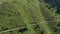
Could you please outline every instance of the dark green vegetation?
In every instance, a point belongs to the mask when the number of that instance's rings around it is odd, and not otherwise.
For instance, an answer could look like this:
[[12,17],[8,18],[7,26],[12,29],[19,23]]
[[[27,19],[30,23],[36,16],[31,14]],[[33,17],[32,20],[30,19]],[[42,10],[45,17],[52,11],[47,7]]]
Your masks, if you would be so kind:
[[[58,19],[60,18],[60,16],[59,10],[60,10],[60,9],[55,9],[57,8],[55,7],[53,7],[47,3],[42,0],[9,0],[11,1],[7,0],[3,1],[0,0],[2,3],[0,5],[0,32],[3,31],[12,29],[21,27],[25,26],[25,28],[21,28],[16,30],[6,32],[0,33],[3,34],[60,34],[60,20],[55,20]],[[44,22],[46,21],[51,21],[49,22]],[[34,24],[36,25],[31,25]],[[29,25],[30,25],[30,26],[29,27]]]
[[53,7],[51,8],[56,7],[56,12],[55,10],[56,18],[60,18],[60,0],[42,0],[48,4],[49,4]]
[[50,4],[52,5],[50,6],[55,6],[59,8],[60,8],[60,1],[59,3],[60,0],[43,0],[46,2]]

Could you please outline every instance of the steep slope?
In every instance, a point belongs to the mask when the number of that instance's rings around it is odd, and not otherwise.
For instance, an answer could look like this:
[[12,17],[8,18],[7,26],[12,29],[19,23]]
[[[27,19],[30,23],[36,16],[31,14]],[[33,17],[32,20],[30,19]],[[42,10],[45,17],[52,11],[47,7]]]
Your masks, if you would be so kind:
[[[59,17],[57,16],[57,18],[56,18],[56,15],[54,15],[55,13],[52,12],[55,12],[56,8],[54,8],[54,11],[51,11],[52,7],[49,6],[48,7],[50,7],[50,8],[47,8],[45,2],[44,4],[42,4],[42,6],[41,6],[43,10],[42,10],[42,13],[43,13],[44,17],[46,17],[46,19],[51,19],[51,22],[46,23],[48,24],[49,28],[53,34],[60,34],[60,25],[59,24],[60,23],[60,20],[59,19],[57,19]],[[52,16],[52,19],[51,19],[51,16]],[[46,14],[47,16],[45,16]],[[47,16],[49,16],[47,17]],[[52,20],[52,19],[54,19]],[[45,5],[44,4],[45,4]],[[45,9],[44,8],[45,8]]]
[[[7,1],[5,0],[5,2],[3,2],[0,4],[0,31],[10,30],[10,29],[14,29],[14,28],[22,27],[25,26],[25,28],[19,29],[17,30],[6,32],[0,34],[53,34],[52,30],[50,29],[51,26],[50,25],[51,25],[51,23],[50,24],[48,24],[49,22],[46,22],[46,20],[52,21],[53,19],[52,17],[53,16],[52,13],[45,6],[43,6],[43,3],[40,3],[38,0],[11,0],[11,1]],[[33,26],[33,25],[30,24],[37,24]],[[38,25],[38,27],[36,25]],[[45,10],[43,11],[43,10]],[[45,12],[47,12],[45,13]],[[46,13],[47,13],[47,14]]]

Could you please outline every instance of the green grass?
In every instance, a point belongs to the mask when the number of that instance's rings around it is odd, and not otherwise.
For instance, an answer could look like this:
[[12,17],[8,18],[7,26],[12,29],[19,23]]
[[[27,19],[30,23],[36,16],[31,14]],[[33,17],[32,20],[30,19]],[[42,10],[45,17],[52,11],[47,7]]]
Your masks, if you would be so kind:
[[[18,27],[24,26],[25,25],[28,29],[28,30],[23,32],[22,34],[40,34],[42,32],[45,34],[53,34],[52,29],[49,28],[52,26],[49,26],[53,24],[47,25],[49,24],[45,24],[47,23],[43,21],[47,21],[45,20],[47,19],[51,20],[50,19],[52,20],[52,16],[53,16],[55,15],[51,12],[50,11],[52,10],[47,9],[44,4],[40,2],[37,0],[23,0],[25,1],[21,0],[12,0],[10,1],[6,1],[1,3],[0,6],[0,31],[4,31],[6,29],[4,28],[12,29]],[[39,28],[35,29],[34,30],[34,26],[30,25],[32,26],[27,26],[29,25],[35,23],[33,24],[38,23],[39,27],[42,27],[38,29]],[[15,30],[11,33],[14,34],[21,34],[17,31],[19,30]],[[7,33],[1,33],[4,34],[12,34],[9,32],[5,32]],[[44,11],[43,12],[43,10],[44,10]],[[45,12],[46,12],[46,13],[45,14]],[[52,21],[52,23],[53,23],[53,22]],[[41,32],[41,30],[42,30],[42,31]]]

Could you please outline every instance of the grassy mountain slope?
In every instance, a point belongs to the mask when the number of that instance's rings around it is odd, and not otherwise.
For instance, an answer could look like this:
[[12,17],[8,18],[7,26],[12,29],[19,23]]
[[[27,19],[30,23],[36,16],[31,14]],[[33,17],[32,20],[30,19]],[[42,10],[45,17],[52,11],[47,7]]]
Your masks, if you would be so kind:
[[[6,0],[3,2],[2,0],[2,3],[0,5],[0,31],[8,30],[11,29],[23,26],[25,26],[25,29],[23,28],[24,29],[13,30],[15,31],[11,31],[4,33],[0,33],[3,34],[51,34],[55,33],[51,31],[53,30],[49,28],[53,26],[49,26],[51,25],[55,24],[52,22],[53,24],[50,23],[49,25],[49,22],[43,22],[47,20],[50,21],[54,20],[53,19],[52,17],[54,17],[54,16],[52,12],[50,12],[50,10],[46,8],[43,4],[44,3],[42,3],[37,0],[12,0],[8,1],[8,0],[6,2]],[[29,24],[36,24],[39,26],[34,26]],[[25,31],[26,28],[28,30]],[[37,23],[38,23],[39,24],[37,24]],[[29,27],[29,25],[30,25],[30,26]],[[20,30],[21,30],[21,31],[20,32]],[[56,34],[57,34],[57,33],[56,32]]]

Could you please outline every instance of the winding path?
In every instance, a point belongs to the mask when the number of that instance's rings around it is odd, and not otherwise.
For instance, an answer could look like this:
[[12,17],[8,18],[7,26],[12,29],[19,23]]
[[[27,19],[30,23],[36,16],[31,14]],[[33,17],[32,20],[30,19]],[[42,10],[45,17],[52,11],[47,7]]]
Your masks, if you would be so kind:
[[[17,30],[23,28],[25,28],[25,26],[20,27],[16,28],[3,31],[0,32],[1,33],[12,31]],[[50,21],[44,21],[42,22],[40,23],[48,22],[52,22]],[[31,25],[27,25],[30,26],[37,25],[35,24],[29,24]],[[60,19],[56,19],[56,20],[60,20]],[[39,24],[38,22],[37,24]]]

